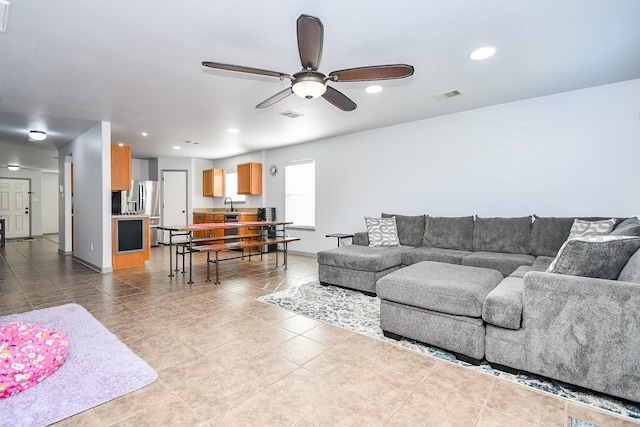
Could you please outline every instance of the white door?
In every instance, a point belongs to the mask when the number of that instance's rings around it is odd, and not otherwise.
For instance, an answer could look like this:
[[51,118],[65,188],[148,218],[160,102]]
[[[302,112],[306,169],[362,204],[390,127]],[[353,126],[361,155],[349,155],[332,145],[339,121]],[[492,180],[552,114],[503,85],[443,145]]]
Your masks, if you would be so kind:
[[10,179],[0,178],[0,217],[5,219],[6,229],[6,238],[13,238],[26,237],[30,236],[29,195],[30,180],[26,179]]
[[[162,213],[161,217],[163,226],[183,226],[189,223],[188,214],[188,198],[187,171],[183,170],[179,171],[162,171]],[[163,241],[168,242],[169,238],[169,233],[164,231]]]

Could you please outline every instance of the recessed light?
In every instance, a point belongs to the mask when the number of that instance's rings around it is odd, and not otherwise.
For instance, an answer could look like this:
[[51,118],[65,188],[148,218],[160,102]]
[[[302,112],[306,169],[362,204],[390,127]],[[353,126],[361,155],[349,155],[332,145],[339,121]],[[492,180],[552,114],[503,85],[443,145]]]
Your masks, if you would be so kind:
[[41,131],[40,131],[33,130],[29,131],[28,136],[29,138],[35,141],[41,141],[47,138],[47,136],[45,132]]
[[182,148],[179,146],[173,146],[173,149],[175,150],[179,150]]
[[229,128],[228,127],[227,132],[232,133],[238,133],[239,131],[239,129],[235,128]]
[[373,85],[371,86],[367,86],[369,87],[365,88],[365,92],[368,93],[373,94],[381,92],[383,90],[382,86],[377,85]]
[[118,143],[118,146],[122,146],[121,147],[125,145],[122,143]]
[[8,170],[12,171],[16,171],[20,169],[19,165],[7,165]]
[[470,59],[475,60],[483,60],[488,58],[492,56],[496,53],[496,49],[494,47],[488,46],[487,47],[483,47],[475,50],[470,54]]
[[147,134],[149,133],[145,132],[140,133],[143,135],[141,136],[145,136],[145,137],[149,135]]

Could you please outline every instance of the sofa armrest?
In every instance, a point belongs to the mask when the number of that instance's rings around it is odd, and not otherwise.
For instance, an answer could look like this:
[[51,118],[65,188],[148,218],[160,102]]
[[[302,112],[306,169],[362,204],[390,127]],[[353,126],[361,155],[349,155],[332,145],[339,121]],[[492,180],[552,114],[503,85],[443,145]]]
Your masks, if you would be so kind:
[[354,235],[353,239],[353,243],[354,245],[367,246],[369,245],[368,233],[366,232],[355,232]]
[[635,283],[540,272],[529,272],[524,276],[523,315],[522,324],[525,331],[525,357],[528,370],[550,377],[635,401],[640,401],[640,377],[636,373],[640,371],[640,284]]

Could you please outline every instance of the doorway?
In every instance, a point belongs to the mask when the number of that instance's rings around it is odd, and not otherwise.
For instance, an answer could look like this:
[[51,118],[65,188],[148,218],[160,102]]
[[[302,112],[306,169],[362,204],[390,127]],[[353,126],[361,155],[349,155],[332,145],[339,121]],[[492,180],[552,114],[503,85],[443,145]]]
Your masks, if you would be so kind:
[[[185,225],[189,223],[188,216],[188,183],[186,170],[163,170],[161,173],[162,197],[162,225]],[[169,232],[163,231],[162,242],[168,242],[169,238]]]
[[5,219],[6,229],[5,234],[7,238],[22,238],[31,236],[30,221],[30,179],[26,179],[0,178],[0,217]]

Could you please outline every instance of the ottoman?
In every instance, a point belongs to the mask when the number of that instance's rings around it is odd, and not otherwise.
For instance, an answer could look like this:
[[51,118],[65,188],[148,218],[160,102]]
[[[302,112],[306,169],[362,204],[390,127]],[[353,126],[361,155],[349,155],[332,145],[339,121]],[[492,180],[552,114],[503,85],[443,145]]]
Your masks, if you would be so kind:
[[372,247],[356,245],[351,245],[318,252],[317,257],[319,268],[319,282],[324,285],[334,285],[357,290],[369,295],[375,295],[376,289],[376,283],[378,279],[398,269],[402,261],[401,256],[403,252],[413,248],[408,246],[384,247]]
[[486,295],[502,281],[503,276],[498,270],[426,261],[402,268],[379,279],[376,286],[376,291],[381,300],[380,325],[385,335],[393,338],[406,337],[451,351],[460,359],[477,365],[484,358],[485,326],[482,316],[483,303]]

